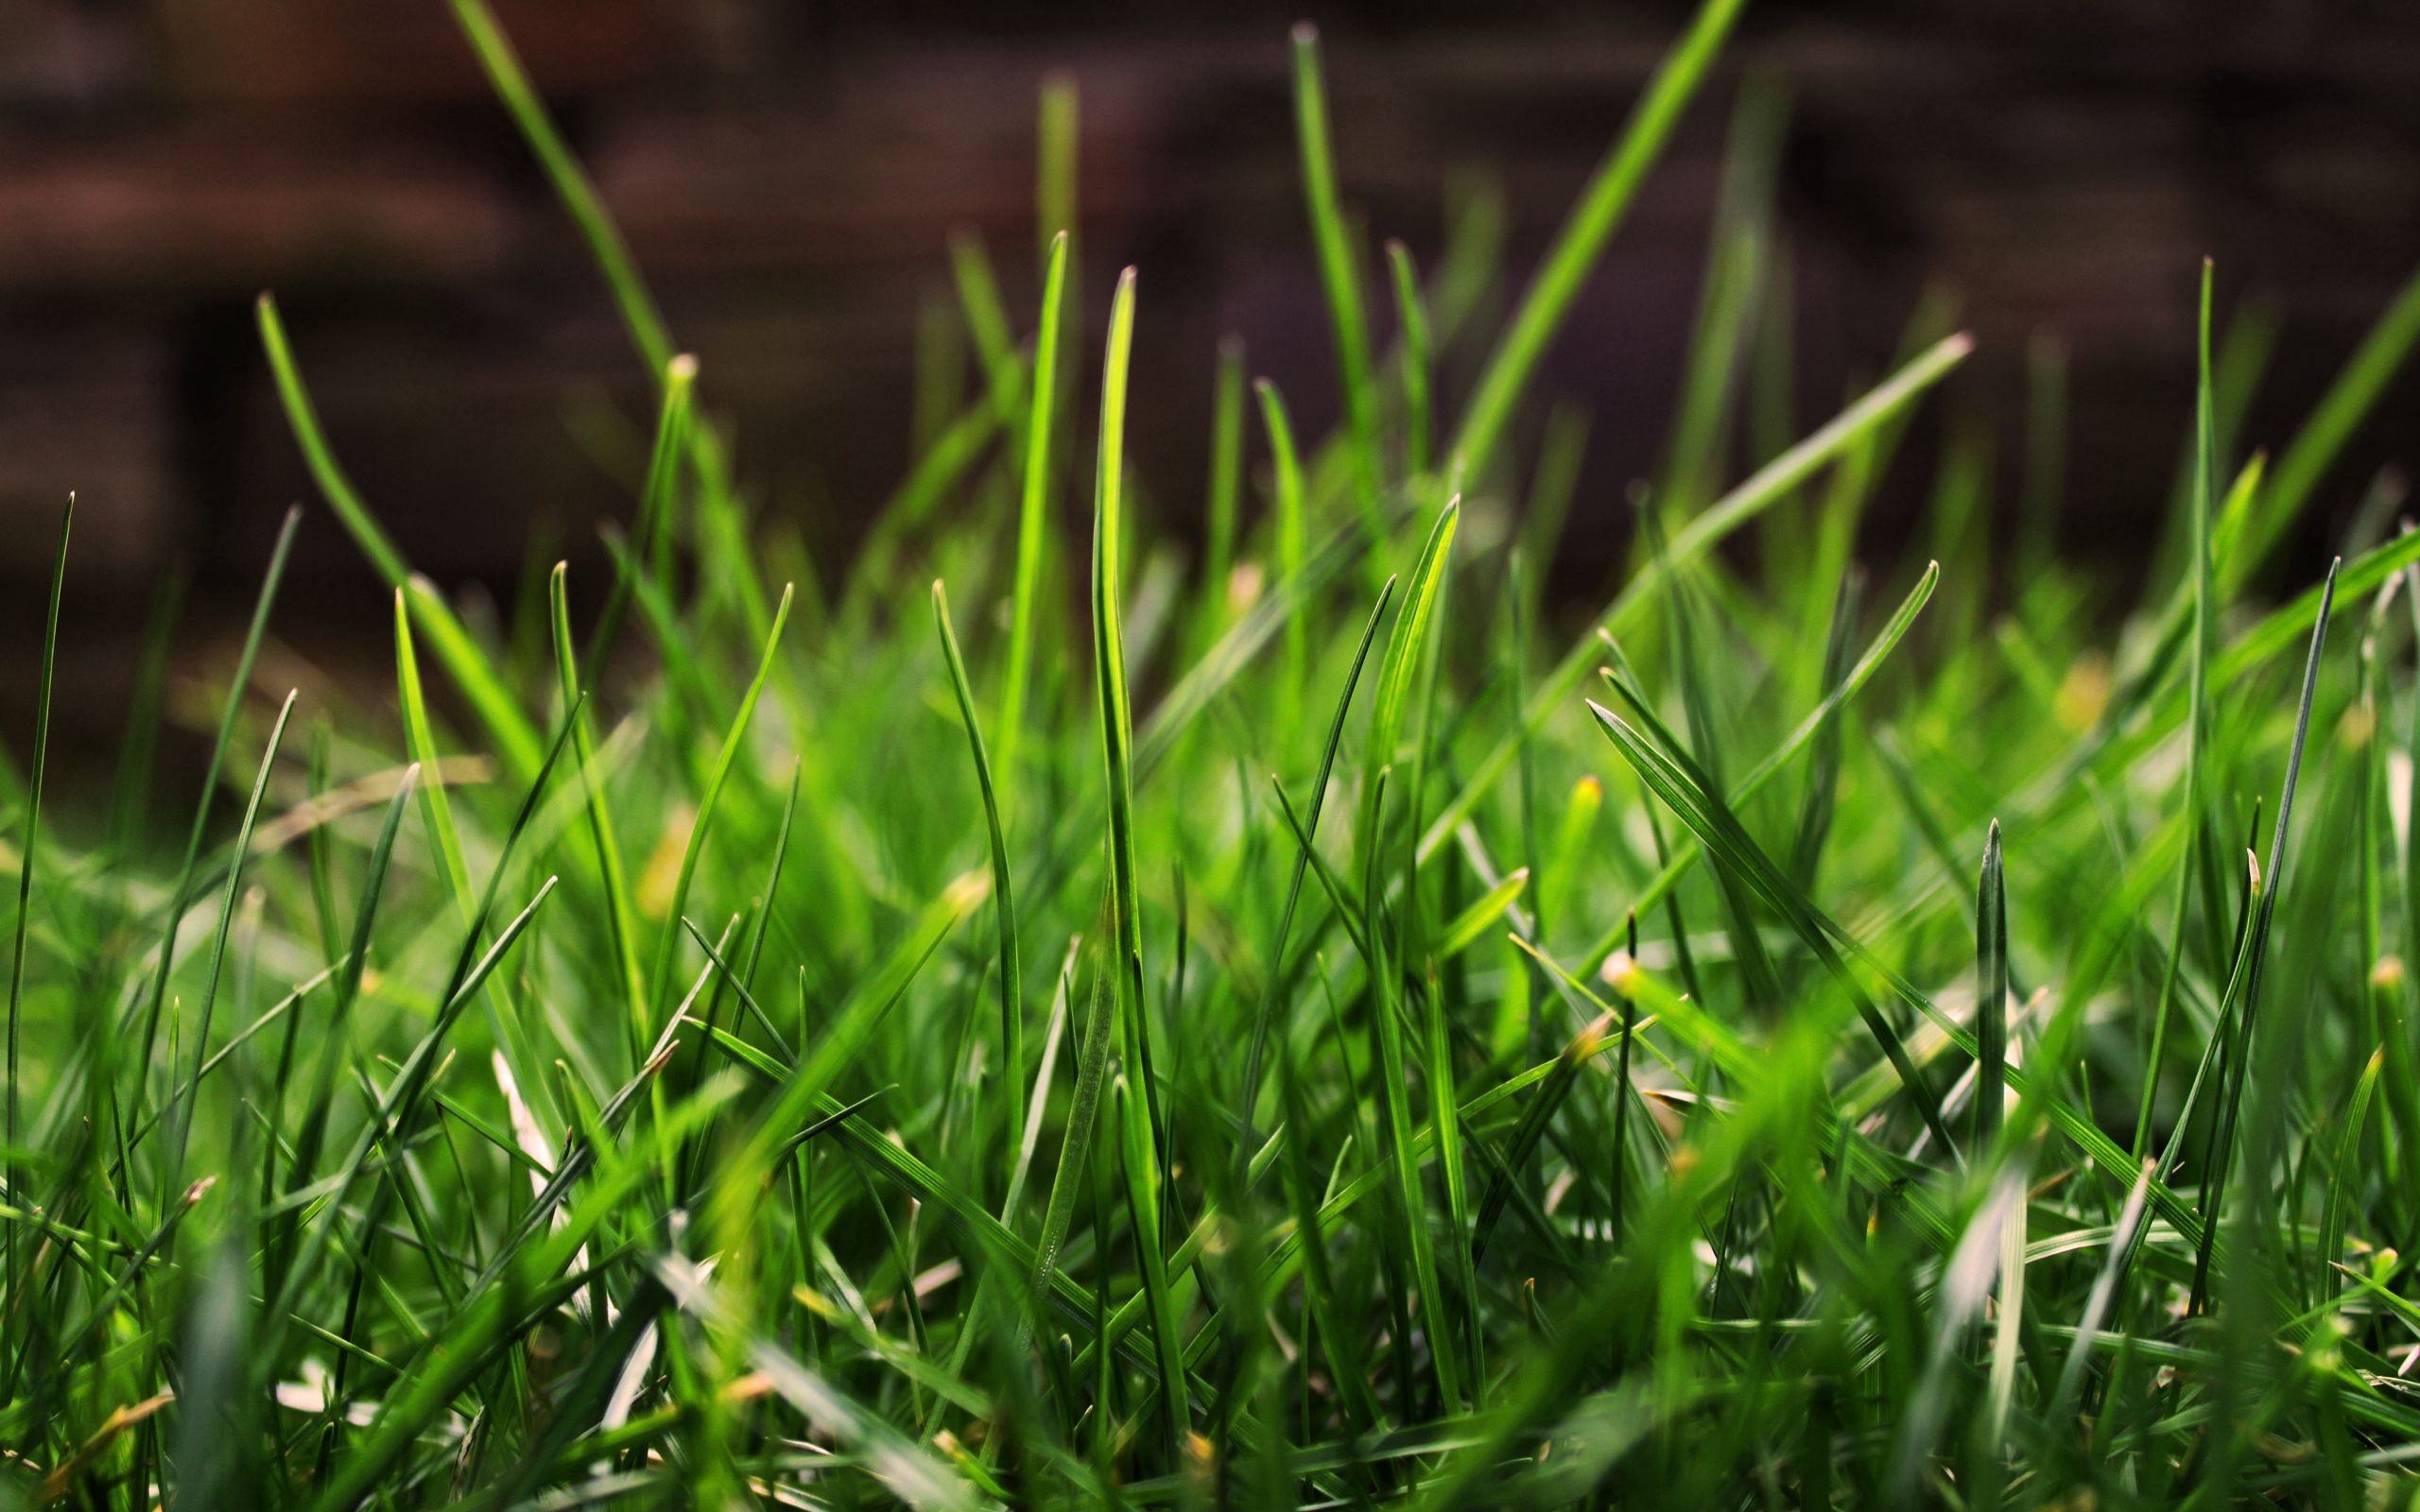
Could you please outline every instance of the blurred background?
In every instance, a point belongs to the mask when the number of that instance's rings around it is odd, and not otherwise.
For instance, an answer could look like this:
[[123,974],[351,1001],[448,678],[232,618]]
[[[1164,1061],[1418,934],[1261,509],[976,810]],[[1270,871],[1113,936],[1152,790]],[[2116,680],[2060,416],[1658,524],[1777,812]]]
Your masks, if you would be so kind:
[[[79,490],[56,738],[64,751],[104,751],[123,718],[147,617],[172,574],[185,584],[180,670],[223,667],[285,507],[312,507],[276,623],[285,656],[386,675],[392,659],[378,584],[308,485],[271,393],[251,321],[254,293],[273,288],[339,455],[410,559],[458,594],[510,595],[531,541],[592,561],[596,521],[626,516],[648,388],[599,281],[439,0],[0,0],[0,740],[25,749],[56,511]],[[1143,267],[1132,444],[1142,486],[1172,516],[1199,510],[1216,342],[1233,332],[1315,433],[1335,417],[1331,357],[1294,158],[1287,26],[1305,14],[1322,26],[1341,187],[1374,238],[1398,235],[1432,268],[1448,232],[1448,183],[1497,199],[1507,266],[1525,277],[1691,7],[1657,0],[1342,4],[694,0],[499,0],[500,17],[622,226],[765,507],[805,514],[827,565],[845,550],[913,455],[917,352],[956,350],[947,237],[965,231],[991,249],[1021,332],[1033,320],[1036,98],[1062,73],[1080,91],[1080,246],[1089,367],[1114,269]],[[1922,431],[1874,525],[1886,533],[1923,494],[1945,423],[1989,429],[1996,500],[2020,492],[2030,353],[2064,349],[2070,371],[2061,545],[2117,573],[2142,570],[2168,499],[2190,404],[2192,301],[2202,255],[2219,258],[2222,315],[2275,318],[2273,352],[2242,434],[2282,443],[2420,257],[2420,7],[2410,0],[1757,0],[1588,289],[1537,387],[1591,417],[1562,577],[1592,591],[1630,537],[1623,486],[1656,468],[1695,306],[1734,105],[1753,78],[1786,97],[1777,219],[1794,264],[1791,361],[1801,427],[1882,369],[1929,290],[1982,342]],[[2341,527],[2382,464],[2411,452],[2420,382],[2405,373],[2329,479],[2315,515]]]

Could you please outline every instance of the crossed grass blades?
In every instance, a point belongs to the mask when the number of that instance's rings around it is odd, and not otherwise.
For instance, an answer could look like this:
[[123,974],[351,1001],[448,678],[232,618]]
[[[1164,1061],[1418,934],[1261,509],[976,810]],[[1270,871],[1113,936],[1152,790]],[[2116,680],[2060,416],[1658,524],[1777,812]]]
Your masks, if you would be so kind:
[[[2397,533],[2394,485],[2342,477],[2337,454],[2420,336],[2415,280],[2272,465],[2238,426],[2274,334],[2252,312],[2215,335],[2204,269],[2200,380],[2155,585],[2122,627],[2048,538],[2061,485],[2062,360],[2037,351],[2022,496],[1996,508],[1985,438],[1951,415],[1923,549],[1854,565],[1861,511],[1904,457],[1910,415],[1968,350],[1938,302],[1918,311],[1897,366],[1802,435],[1789,378],[1789,266],[1771,215],[1778,98],[1744,93],[1671,445],[1630,507],[1573,494],[1586,421],[1536,393],[1539,362],[1736,17],[1714,0],[1677,42],[1533,277],[1501,267],[1502,206],[1482,183],[1458,188],[1439,265],[1370,257],[1334,172],[1317,37],[1292,42],[1303,180],[1344,401],[1334,435],[1310,435],[1232,342],[1218,353],[1198,558],[1177,542],[1195,483],[1129,476],[1121,436],[1147,284],[1115,280],[1096,395],[1079,251],[1075,90],[1045,89],[1032,300],[961,236],[924,369],[920,455],[850,564],[812,561],[796,524],[759,509],[624,244],[480,0],[451,0],[465,35],[592,252],[660,399],[598,580],[536,560],[508,619],[469,614],[409,567],[312,410],[300,342],[261,301],[264,353],[324,505],[392,588],[394,701],[263,685],[290,518],[233,671],[179,864],[154,865],[147,796],[175,619],[159,614],[106,822],[44,814],[48,694],[69,534],[62,519],[30,759],[6,771],[15,889],[0,1239],[0,1497],[87,1506],[1080,1505],[2406,1505],[2413,1495],[2420,1083],[2413,1048],[2420,535]],[[1564,532],[1636,529],[1636,548],[1598,612],[1573,619],[1540,586]],[[2342,565],[2279,555],[2332,520]]]

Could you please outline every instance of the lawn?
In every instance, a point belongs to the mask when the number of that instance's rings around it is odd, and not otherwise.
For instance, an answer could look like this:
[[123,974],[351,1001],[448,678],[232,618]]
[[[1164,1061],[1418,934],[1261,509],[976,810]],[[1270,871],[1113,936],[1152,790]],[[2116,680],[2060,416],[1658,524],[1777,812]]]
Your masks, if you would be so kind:
[[[2163,538],[2140,593],[2056,551],[2060,369],[2037,368],[2025,495],[1998,499],[1984,438],[1913,425],[1973,346],[1938,303],[1917,313],[1894,368],[1848,399],[1790,393],[1787,258],[1774,232],[1769,130],[1744,107],[1668,444],[1627,500],[1576,490],[1585,431],[1541,402],[1540,364],[1735,22],[1738,0],[1709,0],[1673,46],[1539,266],[1499,267],[1487,237],[1452,238],[1433,268],[1366,242],[1334,176],[1317,35],[1292,38],[1301,177],[1343,404],[1333,434],[1312,435],[1239,348],[1221,352],[1203,477],[1134,477],[1124,460],[1129,361],[1151,271],[1080,277],[1073,94],[1045,94],[1035,288],[1008,288],[973,242],[953,264],[977,380],[845,560],[812,560],[799,522],[761,509],[712,400],[482,0],[450,0],[464,35],[589,249],[660,403],[608,572],[534,569],[502,617],[466,613],[384,533],[379,479],[350,476],[310,403],[310,337],[260,301],[261,352],[319,493],[277,539],[190,816],[164,838],[43,806],[50,680],[74,514],[61,521],[40,718],[0,773],[13,893],[0,1260],[0,1502],[102,1507],[1220,1506],[2064,1507],[2416,1504],[2420,1182],[2420,850],[2412,846],[2420,541],[2339,456],[2420,335],[2420,278],[2403,289],[2298,431],[2240,434],[2256,363],[2227,362],[2225,270],[2200,266],[2200,368]],[[343,531],[391,588],[394,684],[302,698],[263,679],[296,533]],[[1591,604],[1547,592],[1558,543],[1578,530],[1620,540],[1622,570]],[[1878,490],[1910,484],[1929,501],[1914,530],[1864,528]]]

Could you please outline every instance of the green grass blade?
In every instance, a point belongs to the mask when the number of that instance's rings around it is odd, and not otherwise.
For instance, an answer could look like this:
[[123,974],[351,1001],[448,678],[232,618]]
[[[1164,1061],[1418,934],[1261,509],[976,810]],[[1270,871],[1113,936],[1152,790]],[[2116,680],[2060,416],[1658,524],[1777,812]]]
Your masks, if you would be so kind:
[[1200,640],[1206,648],[1225,627],[1232,590],[1243,467],[1245,391],[1244,348],[1240,339],[1231,336],[1220,340],[1217,368],[1205,506],[1205,544],[1201,582]]
[[[1282,397],[1273,383],[1262,378],[1254,384],[1272,460],[1273,546],[1277,571],[1282,580],[1292,583],[1302,576],[1305,562],[1305,529],[1304,480],[1292,430]],[[1285,687],[1298,688],[1308,668],[1308,604],[1299,597],[1293,601],[1285,624]],[[1293,720],[1285,721],[1289,731]]]
[[1052,449],[1051,416],[1059,387],[1056,357],[1067,273],[1068,239],[1063,230],[1051,237],[1036,339],[1018,527],[1007,665],[999,714],[1001,751],[999,769],[1009,783],[1015,783],[1032,658],[1032,642],[1047,527],[1049,463]]
[[1294,27],[1291,42],[1294,104],[1301,171],[1321,281],[1327,306],[1346,418],[1357,503],[1370,528],[1372,570],[1383,576],[1384,525],[1379,510],[1377,415],[1364,294],[1336,182],[1327,106],[1316,27],[1305,22]]
[[1430,466],[1432,334],[1420,291],[1418,276],[1410,252],[1400,241],[1390,240],[1386,247],[1401,332],[1403,404],[1405,436],[1405,474],[1412,479],[1426,474]]
[[[1891,1063],[1931,1135],[1946,1150],[1956,1150],[1937,1106],[1900,1037],[1838,955],[1817,920],[1802,906],[1800,898],[1683,758],[1672,755],[1669,741],[1651,742],[1616,714],[1592,701],[1588,706],[1600,727],[1656,795],[1695,832],[1709,852],[1728,855],[1740,876],[1784,918],[1851,999],[1866,1027]],[[1615,684],[1637,713],[1649,719],[1644,704],[1626,684]]]
[[[176,884],[170,893],[168,916],[158,964],[147,996],[138,1067],[149,1066],[174,960],[176,936],[190,896],[221,772],[301,519],[300,507],[289,509],[283,522],[255,605],[207,762],[203,782]],[[135,1107],[139,1113],[141,1101],[139,1089]]]
[[1315,854],[1307,843],[1315,837],[1355,692],[1379,626],[1392,600],[1395,580],[1391,577],[1379,593],[1357,646],[1332,716],[1312,788],[1304,847],[1297,851],[1270,954],[1268,958],[1237,1107],[1248,1125],[1258,1098],[1262,1065],[1278,996],[1286,980],[1286,952],[1306,867]]
[[[27,936],[32,909],[41,810],[46,770],[51,704],[66,562],[76,499],[71,493],[63,509],[55,552],[43,635],[31,774],[27,784],[9,992],[7,1040],[6,1160],[14,1160],[20,1148],[21,1093],[21,1023]],[[18,1280],[15,1228],[9,1228],[5,1270],[10,1295],[15,1297]],[[8,1188],[13,1196],[23,1178],[12,1169],[8,1174]]]
[[666,1002],[681,918],[720,794],[740,755],[755,710],[777,660],[793,596],[790,585],[786,586],[754,673],[724,738],[699,800],[666,913],[667,922],[660,938],[649,981],[648,1004]]
[[573,746],[606,915],[615,971],[631,1026],[631,1048],[635,1057],[643,1052],[648,1031],[646,988],[641,972],[637,927],[622,856],[596,766],[596,752],[571,633],[566,564],[558,563],[548,579],[550,628],[561,702],[571,713]]
[[264,293],[256,306],[259,333],[286,418],[317,487],[385,582],[406,601],[412,617],[520,781],[533,775],[540,759],[540,740],[487,654],[454,611],[426,581],[413,574],[336,459],[297,367],[274,301]]
[[[1831,421],[1756,472],[1698,515],[1673,538],[1665,568],[1638,574],[1592,622],[1618,635],[1661,580],[1661,571],[1688,564],[1763,510],[1789,495],[1807,476],[1850,450],[1962,361],[1972,348],[1971,339],[1962,334],[1944,339],[1841,412]],[[1419,853],[1424,863],[1440,850],[1516,760],[1522,730],[1535,730],[1566,703],[1584,680],[1594,662],[1594,642],[1582,637],[1533,688],[1515,732],[1506,734],[1469,772],[1461,786],[1423,833]]]
[[2354,433],[2420,340],[2420,272],[2415,272],[2401,287],[2276,464],[2238,560],[2249,562],[2266,559],[2298,517]]
[[209,1035],[226,958],[228,942],[241,892],[244,866],[272,769],[298,696],[290,692],[283,704],[269,734],[256,779],[240,822],[232,853],[229,874],[199,1009],[199,1020],[194,1035],[194,1074],[188,1082],[182,1115],[178,1118],[166,1162],[163,1193],[164,1210],[168,1195],[182,1189],[183,1167],[198,1101],[198,1086],[209,1049]]
[[1595,171],[1480,375],[1449,454],[1474,477],[1484,472],[1524,391],[1678,120],[1705,76],[1741,8],[1741,0],[1706,0],[1683,37],[1667,56],[1613,147]]
[[985,813],[998,936],[1000,1033],[1001,1150],[1012,1149],[1017,1142],[1024,1060],[1021,962],[1008,853],[991,767],[959,644],[951,624],[944,585],[936,578],[931,592],[937,632],[966,737]]

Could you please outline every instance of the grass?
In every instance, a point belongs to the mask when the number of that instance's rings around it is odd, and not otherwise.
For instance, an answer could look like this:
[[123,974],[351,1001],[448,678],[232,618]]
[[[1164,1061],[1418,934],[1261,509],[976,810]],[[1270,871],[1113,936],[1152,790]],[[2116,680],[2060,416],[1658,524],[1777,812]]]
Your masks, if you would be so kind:
[[[1742,98],[1673,438],[1630,504],[1578,494],[1586,418],[1536,388],[1543,357],[1737,16],[1711,0],[1683,33],[1527,285],[1499,265],[1501,205],[1465,180],[1434,266],[1370,246],[1340,180],[1315,33],[1291,42],[1310,257],[1326,298],[1340,401],[1331,431],[1223,342],[1201,479],[1128,475],[1128,353],[1151,332],[1147,276],[1114,280],[1091,371],[1071,82],[1044,88],[1030,291],[967,233],[946,249],[959,313],[927,322],[918,456],[849,563],[812,560],[799,523],[754,510],[713,399],[482,0],[448,1],[619,308],[651,393],[631,431],[650,460],[599,574],[537,561],[503,622],[459,612],[406,559],[310,404],[310,336],[259,305],[265,361],[323,505],[280,533],[172,858],[133,816],[164,817],[134,755],[99,826],[43,803],[65,522],[29,747],[0,776],[15,885],[0,1255],[0,1502],[123,1507],[1028,1506],[2407,1506],[2420,1499],[2420,1283],[2403,1261],[2420,1243],[2420,857],[2407,817],[2420,793],[2420,547],[2342,466],[2344,447],[2420,342],[2420,280],[2401,292],[2296,433],[2241,434],[2275,322],[2202,269],[2198,383],[2164,548],[2136,604],[2055,549],[2065,358],[2031,352],[2022,494],[2003,509],[1951,376],[1972,347],[1939,303],[1918,309],[1892,369],[1801,436],[1789,379],[1789,264],[1771,207],[1780,96]],[[305,700],[261,680],[285,561],[300,530],[349,534],[390,591],[396,687]],[[1571,614],[1541,590],[1565,529],[1636,535],[1603,603]],[[1932,496],[1919,552],[1864,524],[1885,481]],[[150,750],[161,699],[139,690],[129,752]],[[1946,407],[1937,457],[1912,418]],[[136,684],[162,687],[172,628]]]

